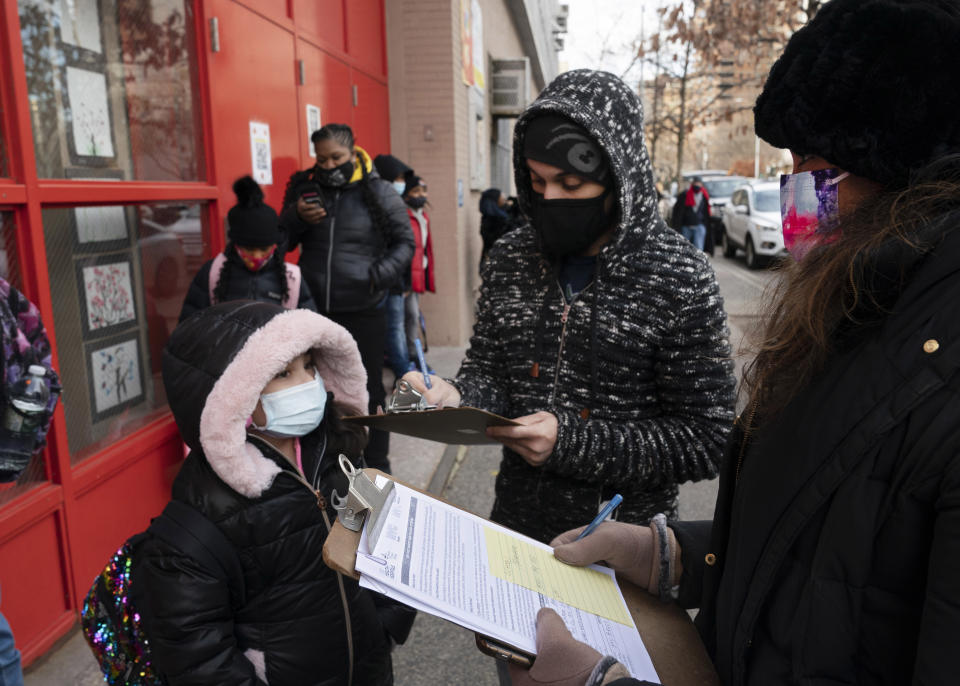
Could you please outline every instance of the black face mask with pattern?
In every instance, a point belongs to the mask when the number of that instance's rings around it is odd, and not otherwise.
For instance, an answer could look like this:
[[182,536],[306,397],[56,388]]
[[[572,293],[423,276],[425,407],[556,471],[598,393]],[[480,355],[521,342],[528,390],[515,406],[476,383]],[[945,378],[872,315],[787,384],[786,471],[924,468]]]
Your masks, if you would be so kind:
[[330,187],[340,187],[346,185],[352,177],[355,165],[354,159],[352,159],[332,169],[325,169],[318,167],[315,172],[315,177],[317,181],[323,185]]
[[613,215],[605,209],[605,202],[612,189],[608,188],[600,196],[582,199],[544,199],[542,195],[534,194],[530,215],[531,224],[536,232],[542,252],[551,260],[584,253],[610,226]]

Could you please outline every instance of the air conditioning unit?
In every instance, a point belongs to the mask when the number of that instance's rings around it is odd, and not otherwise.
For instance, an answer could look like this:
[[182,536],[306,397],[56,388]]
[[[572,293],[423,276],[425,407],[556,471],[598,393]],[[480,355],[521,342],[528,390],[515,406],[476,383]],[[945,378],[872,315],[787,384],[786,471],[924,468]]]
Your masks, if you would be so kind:
[[520,116],[529,101],[530,64],[528,57],[514,59],[492,59],[491,100],[491,114],[498,116]]
[[569,4],[561,4],[558,9],[558,13],[555,18],[555,25],[558,32],[565,33],[568,31]]

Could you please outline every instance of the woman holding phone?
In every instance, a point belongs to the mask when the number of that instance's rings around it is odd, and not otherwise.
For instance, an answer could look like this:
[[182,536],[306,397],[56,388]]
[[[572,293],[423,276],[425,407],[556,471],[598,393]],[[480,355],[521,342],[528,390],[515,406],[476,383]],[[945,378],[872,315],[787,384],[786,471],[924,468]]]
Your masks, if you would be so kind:
[[[409,268],[414,250],[414,241],[405,205],[389,183],[379,177],[368,154],[355,143],[353,132],[348,125],[333,123],[316,130],[311,137],[316,155],[316,165],[291,176],[285,193],[281,223],[287,237],[287,249],[301,248],[299,265],[320,312],[346,328],[357,341],[366,372],[371,413],[384,404],[385,394],[381,379],[386,332],[384,301],[390,288],[399,282]],[[365,456],[367,465],[389,471],[387,432],[372,431]]]

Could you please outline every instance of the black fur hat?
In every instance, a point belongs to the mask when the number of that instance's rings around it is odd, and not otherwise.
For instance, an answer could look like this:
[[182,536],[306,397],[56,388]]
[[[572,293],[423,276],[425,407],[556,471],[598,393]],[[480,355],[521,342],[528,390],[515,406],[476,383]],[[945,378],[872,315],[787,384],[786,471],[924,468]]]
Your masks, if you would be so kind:
[[235,180],[233,190],[237,198],[237,204],[229,210],[227,217],[228,221],[228,236],[231,242],[241,247],[256,248],[266,247],[279,243],[281,238],[278,215],[272,208],[263,202],[264,196],[262,190],[255,180],[248,175]]
[[956,0],[829,0],[809,24],[795,33],[772,69],[754,109],[756,134],[776,147],[787,148],[796,153],[816,155],[845,170],[893,188],[907,186],[913,172],[946,154],[960,152],[960,3]]

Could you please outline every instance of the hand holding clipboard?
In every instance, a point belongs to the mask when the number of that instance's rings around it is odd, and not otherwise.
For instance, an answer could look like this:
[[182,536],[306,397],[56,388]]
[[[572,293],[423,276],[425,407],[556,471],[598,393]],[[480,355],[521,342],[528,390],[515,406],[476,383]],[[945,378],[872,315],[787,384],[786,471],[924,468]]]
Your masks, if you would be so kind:
[[453,392],[459,404],[459,394],[452,385],[438,377],[432,376],[432,389],[423,393],[414,387],[409,378],[401,379],[389,400],[384,414],[344,417],[342,421],[360,424],[377,429],[450,444],[495,444],[496,440],[487,436],[486,429],[491,426],[515,426],[517,422],[477,408],[450,406],[439,406],[430,402],[431,397],[450,397],[449,390]]

